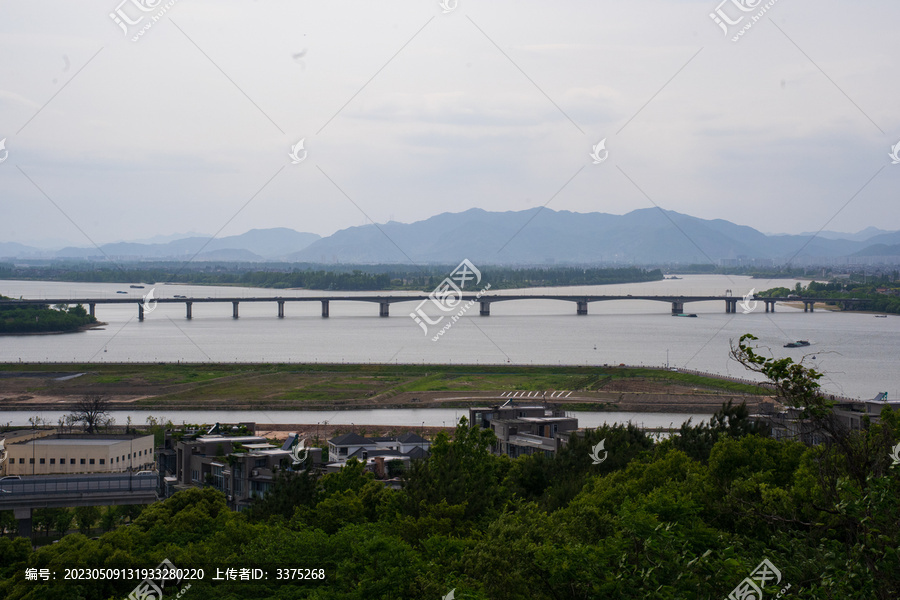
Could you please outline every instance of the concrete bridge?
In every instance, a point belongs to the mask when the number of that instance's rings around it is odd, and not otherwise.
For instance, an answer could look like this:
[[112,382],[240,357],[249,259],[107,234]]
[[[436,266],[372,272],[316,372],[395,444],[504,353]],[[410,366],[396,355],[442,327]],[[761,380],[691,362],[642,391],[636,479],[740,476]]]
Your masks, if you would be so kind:
[[152,475],[137,476],[129,473],[115,474],[55,475],[47,476],[30,476],[0,482],[0,510],[13,510],[19,526],[19,536],[30,537],[32,528],[32,510],[36,508],[51,508],[137,504],[149,504],[157,501],[158,476]]
[[[672,315],[683,314],[685,305],[694,302],[720,301],[724,303],[726,313],[736,313],[743,298],[728,295],[718,296],[626,295],[509,294],[478,295],[469,293],[461,295],[461,302],[475,301],[480,304],[480,316],[489,316],[491,303],[519,300],[556,300],[575,303],[577,315],[588,315],[588,304],[593,302],[631,300],[656,301],[670,304]],[[186,318],[191,320],[193,303],[232,303],[232,318],[239,319],[239,304],[249,302],[277,303],[277,316],[282,319],[285,315],[285,302],[321,302],[321,317],[329,317],[331,302],[366,302],[379,304],[379,317],[389,317],[391,304],[405,302],[421,302],[431,297],[425,294],[398,295],[360,295],[356,296],[336,295],[290,297],[225,297],[157,298],[150,303],[169,304],[180,303],[185,305]],[[137,306],[139,320],[143,321],[145,314],[145,305],[141,299],[133,298],[69,298],[0,300],[0,306],[29,304],[64,305],[87,304],[91,316],[95,316],[96,306],[100,304],[131,304]],[[816,302],[837,301],[842,308],[860,301],[856,299],[837,299],[810,297],[795,298],[783,297],[753,297],[748,302],[764,303],[764,312],[775,312],[775,305],[779,302],[803,303],[805,312],[813,312]]]

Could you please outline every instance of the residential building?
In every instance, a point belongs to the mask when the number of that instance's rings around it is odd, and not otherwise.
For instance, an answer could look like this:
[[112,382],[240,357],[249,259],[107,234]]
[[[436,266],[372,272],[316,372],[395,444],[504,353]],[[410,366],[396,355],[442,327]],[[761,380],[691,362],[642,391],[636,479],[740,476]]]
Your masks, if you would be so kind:
[[54,434],[32,439],[8,439],[6,447],[8,458],[6,466],[6,475],[31,475],[126,472],[152,469],[155,464],[153,435],[111,434],[84,435],[80,434]]
[[469,422],[472,427],[491,429],[497,437],[497,441],[492,450],[496,454],[506,454],[513,458],[523,455],[529,455],[541,452],[548,456],[553,456],[565,443],[568,433],[577,430],[578,426],[577,418],[567,416],[564,411],[540,406],[518,406],[506,404],[489,408],[469,408]]
[[[354,458],[366,464],[367,468],[375,472],[384,474],[394,470],[396,463],[392,466],[390,461],[396,461],[408,467],[411,460],[417,460],[427,457],[431,443],[415,433],[408,432],[399,436],[366,438],[355,433],[347,433],[328,440],[329,457],[328,472],[334,472],[343,467],[349,459]],[[377,457],[384,460],[376,461]]]
[[[294,460],[292,449],[297,439],[297,433],[290,434],[282,446],[276,446],[263,437],[252,435],[226,435],[214,433],[203,435],[193,435],[178,441],[167,434],[166,448],[160,451],[159,465],[165,476],[166,496],[186,487],[210,485],[223,492],[230,507],[236,510],[242,510],[248,507],[254,498],[260,497],[273,487],[275,472],[279,469],[292,469]],[[307,448],[307,459],[304,464],[306,468],[318,468],[321,464],[322,449],[318,448]]]
[[[802,408],[786,407],[772,415],[754,415],[755,418],[762,420],[769,424],[772,429],[772,437],[779,439],[796,439],[809,444],[819,444],[826,440],[827,434],[815,425],[808,419],[801,418]],[[840,426],[849,431],[864,429],[866,420],[873,424],[879,423],[882,409],[886,407],[896,410],[900,409],[900,401],[889,401],[886,393],[881,393],[871,400],[863,400],[855,401],[843,399],[835,402],[832,410]]]

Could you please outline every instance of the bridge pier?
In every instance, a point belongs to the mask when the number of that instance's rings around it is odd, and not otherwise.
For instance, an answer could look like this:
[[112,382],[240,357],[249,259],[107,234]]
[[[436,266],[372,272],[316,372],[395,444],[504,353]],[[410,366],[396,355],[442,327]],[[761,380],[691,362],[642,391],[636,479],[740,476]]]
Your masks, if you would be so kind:
[[480,316],[490,316],[490,302],[485,301],[481,301],[480,304]]
[[92,317],[96,316],[95,315],[95,309],[96,303],[89,303],[89,315]]
[[189,319],[188,320],[192,319],[192,302],[186,302],[186,319]]
[[[682,314],[684,311],[684,306],[683,302],[677,301],[673,301],[671,304],[671,313],[674,315]],[[728,306],[726,302],[726,312]]]
[[278,302],[277,300],[278,308],[278,318],[284,318],[284,306],[285,302],[283,300],[279,300]]
[[322,317],[325,318],[329,317],[329,301],[327,300],[323,300],[321,301],[322,307]]
[[138,306],[138,317],[139,321],[143,321],[144,319],[144,308],[143,303],[139,303]]
[[804,312],[814,312],[814,302],[808,302],[804,301]]
[[18,522],[18,535],[22,537],[32,538],[32,508],[13,508],[14,517]]
[[235,301],[232,302],[233,306],[233,319],[238,319],[239,317],[239,311],[238,306],[239,308],[239,302]]
[[389,317],[389,307],[390,303],[386,302],[380,302],[379,304],[380,308],[379,315],[381,317]]
[[577,301],[577,308],[576,315],[588,315],[588,301]]

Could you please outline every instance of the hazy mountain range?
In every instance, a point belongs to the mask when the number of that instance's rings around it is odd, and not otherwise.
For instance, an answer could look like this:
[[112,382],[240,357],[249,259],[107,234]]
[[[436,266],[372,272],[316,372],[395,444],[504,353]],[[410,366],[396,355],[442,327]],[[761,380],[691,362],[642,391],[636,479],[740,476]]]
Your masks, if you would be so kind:
[[194,236],[157,243],[123,242],[101,245],[102,253],[93,247],[69,247],[53,252],[14,243],[0,243],[0,258],[101,258],[105,255],[120,260],[190,259],[212,261],[275,261],[325,263],[453,263],[465,258],[484,264],[609,263],[647,264],[714,263],[730,259],[771,260],[775,263],[856,257],[900,255],[900,231],[889,232],[872,227],[852,235],[829,231],[816,235],[766,235],[755,229],[722,220],[706,220],[671,211],[647,208],[620,215],[600,213],[577,213],[537,208],[515,212],[490,212],[475,208],[461,213],[445,213],[411,224],[392,222],[347,228],[327,237],[281,228],[253,230],[241,235],[216,238]]

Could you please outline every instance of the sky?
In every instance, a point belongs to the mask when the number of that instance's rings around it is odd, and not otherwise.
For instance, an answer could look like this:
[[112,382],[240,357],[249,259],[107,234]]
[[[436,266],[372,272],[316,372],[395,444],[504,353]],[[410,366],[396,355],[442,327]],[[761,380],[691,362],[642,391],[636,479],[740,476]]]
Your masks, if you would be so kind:
[[[857,231],[870,226],[900,230],[900,167],[888,156],[900,139],[900,64],[895,23],[900,22],[900,4],[893,0],[860,3],[804,0],[648,1],[625,0],[546,2],[493,0],[341,1],[122,0],[17,2],[0,0],[0,165],[0,241],[42,246],[99,244],[188,231],[225,237],[255,228],[286,227],[322,235],[371,222],[411,222],[477,207],[492,211],[515,211],[542,206],[556,210],[621,214],[654,206],[708,219],[725,219],[766,232]],[[737,24],[716,24],[711,14]]]

